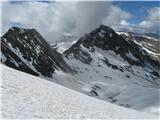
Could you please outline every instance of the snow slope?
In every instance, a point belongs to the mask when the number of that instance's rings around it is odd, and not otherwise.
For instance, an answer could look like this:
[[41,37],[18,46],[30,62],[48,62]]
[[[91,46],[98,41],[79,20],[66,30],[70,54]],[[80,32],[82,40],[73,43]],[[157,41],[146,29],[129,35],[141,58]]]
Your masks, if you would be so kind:
[[[68,50],[64,52],[65,56],[65,60],[72,68],[72,69],[76,71],[75,77],[80,81],[84,83],[84,86],[82,86],[82,92],[94,97],[116,104],[122,106],[135,109],[140,111],[144,111],[149,113],[158,114],[160,113],[160,103],[159,99],[160,87],[160,81],[158,72],[159,68],[159,64],[155,61],[143,50],[141,46],[138,45],[132,41],[127,41],[117,34],[110,28],[106,26],[101,26],[90,33],[85,35],[81,38],[73,45]],[[158,74],[157,76],[153,74],[154,72]]]
[[1,81],[2,85],[1,84],[2,96],[2,104],[1,108],[2,112],[2,117],[5,118],[77,118],[81,119],[86,118],[127,118],[125,119],[133,118],[131,119],[135,118],[146,119],[144,118],[153,119],[158,119],[158,116],[150,115],[151,114],[142,113],[126,108],[102,101],[88,96],[69,89],[49,81],[18,71],[7,67],[3,65],[0,65],[2,69],[1,70],[2,77]]

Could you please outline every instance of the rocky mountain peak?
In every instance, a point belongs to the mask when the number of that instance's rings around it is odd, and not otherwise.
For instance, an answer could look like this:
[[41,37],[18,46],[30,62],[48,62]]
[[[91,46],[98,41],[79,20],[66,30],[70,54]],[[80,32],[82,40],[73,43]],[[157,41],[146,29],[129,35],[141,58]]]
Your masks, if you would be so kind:
[[41,75],[49,77],[51,77],[55,70],[59,70],[60,69],[66,72],[68,72],[70,71],[70,67],[66,64],[62,57],[62,55],[52,48],[40,34],[34,29],[27,29],[15,27],[13,27],[8,30],[8,31],[1,39],[1,49],[2,55],[1,62],[8,66],[37,76]]
[[105,31],[109,31],[113,29],[108,26],[104,25],[100,25],[99,28],[100,29]]
[[114,37],[116,34],[114,30],[107,26],[103,25],[100,26],[96,29],[91,32],[90,35],[94,37],[92,38],[101,39],[99,38],[103,39],[107,37],[110,38]]
[[[159,65],[158,61],[156,61],[151,57],[150,57],[144,49],[133,41],[129,41],[125,39],[120,35],[117,34],[114,30],[107,26],[103,25],[101,25],[101,26],[89,33],[80,38],[77,42],[66,51],[63,53],[67,56],[72,53],[74,54],[76,58],[81,58],[79,59],[88,64],[91,59],[88,54],[89,53],[84,52],[82,46],[90,50],[88,51],[95,52],[96,47],[97,48],[106,51],[112,51],[118,56],[119,56],[130,64],[133,65],[145,67],[143,66],[154,66],[154,68],[159,69]],[[87,60],[84,60],[86,59],[87,57]],[[82,54],[83,52],[83,56]],[[84,56],[85,54],[85,58]],[[82,59],[83,57],[84,59]]]

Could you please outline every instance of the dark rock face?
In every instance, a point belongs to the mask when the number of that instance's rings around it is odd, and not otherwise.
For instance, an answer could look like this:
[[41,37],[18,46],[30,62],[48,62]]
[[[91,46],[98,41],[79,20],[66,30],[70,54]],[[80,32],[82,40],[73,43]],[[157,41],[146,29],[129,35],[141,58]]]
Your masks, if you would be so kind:
[[16,27],[12,27],[12,28],[8,30],[8,31],[1,39],[1,49],[2,55],[1,62],[8,66],[27,73],[38,76],[41,75],[48,77],[52,77],[52,75],[57,68],[57,70],[61,69],[66,72],[70,72],[70,68],[64,61],[61,54],[52,49],[50,46],[40,34],[34,29],[24,29]]
[[[160,44],[160,38],[156,37],[148,36],[148,34],[139,34],[128,32],[121,32],[121,36],[125,39],[127,39],[133,41],[135,40],[136,41],[142,45],[144,47],[153,52],[158,53],[160,52],[159,46]],[[125,33],[129,35],[127,35],[123,34]]]
[[[2,52],[1,62],[8,66],[27,73],[38,76],[40,75],[48,77],[52,77],[53,72],[54,73],[55,69],[60,70],[60,69],[66,72],[73,72],[70,67],[63,59],[63,55],[59,53],[49,45],[41,35],[34,29],[24,29],[16,27],[12,27],[1,39],[1,54]],[[135,41],[125,39],[120,35],[119,35],[113,30],[109,27],[102,25],[100,27],[94,30],[90,33],[83,36],[73,45],[66,51],[65,50],[64,54],[68,59],[71,54],[77,59],[84,63],[89,65],[94,59],[90,53],[94,53],[96,48],[103,49],[101,50],[107,51],[109,50],[114,52],[126,61],[131,65],[141,66],[143,67],[147,66],[152,69],[153,69],[152,74],[157,77],[159,77],[158,71],[160,67],[159,62],[154,59],[147,54],[147,52],[142,49],[143,48],[134,42]],[[107,58],[102,60],[107,66],[113,68],[111,69],[119,70],[122,72],[125,70],[119,66],[110,63]],[[128,55],[131,53],[134,59]],[[85,49],[89,50],[88,53]],[[101,67],[101,65],[98,66]]]
[[[122,58],[126,61],[131,65],[141,66],[143,67],[147,66],[150,68],[154,68],[155,71],[158,72],[158,71],[160,67],[160,63],[152,58],[143,48],[134,42],[129,40],[124,39],[121,35],[119,35],[113,30],[109,27],[104,25],[101,25],[100,27],[94,30],[90,33],[81,38],[70,48],[64,52],[64,53],[67,59],[71,53],[75,58],[87,64],[90,64],[92,60],[90,54],[83,50],[82,47],[86,48],[91,52],[95,52],[95,47],[99,48],[106,51],[109,50],[113,51]],[[112,65],[110,65],[106,60],[106,64],[109,66],[112,66],[113,69],[118,69],[118,68]],[[128,54],[133,54],[131,55],[135,58],[133,59],[130,55]],[[155,73],[157,74],[159,73]]]

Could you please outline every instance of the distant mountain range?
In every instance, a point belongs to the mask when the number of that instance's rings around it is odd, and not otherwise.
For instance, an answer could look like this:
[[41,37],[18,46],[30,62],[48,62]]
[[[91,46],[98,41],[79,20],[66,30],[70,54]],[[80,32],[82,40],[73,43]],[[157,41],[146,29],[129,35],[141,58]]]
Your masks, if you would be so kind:
[[[157,108],[159,105],[158,95],[160,91],[160,78],[159,74],[160,66],[160,53],[159,48],[160,40],[155,37],[148,35],[142,35],[134,33],[124,32],[115,32],[112,28],[102,25],[97,28],[89,33],[86,34],[79,39],[74,42],[74,37],[70,35],[60,43],[49,45],[41,35],[34,29],[26,29],[14,27],[10,28],[6,34],[1,37],[1,62],[6,65],[15,69],[34,75],[47,78],[48,79],[91,96],[107,101],[126,107],[149,112],[153,112],[146,108],[153,107]],[[51,80],[56,77],[57,81]],[[61,53],[59,52],[59,48],[61,49]],[[64,45],[66,48],[62,49]],[[157,114],[157,111],[153,113]],[[69,38],[72,39],[70,42]],[[65,80],[61,77],[63,76]]]
[[117,31],[119,32],[130,33],[139,35],[144,36],[145,36],[157,39],[159,40],[160,39],[160,35],[155,33],[138,33],[134,32],[122,31]]

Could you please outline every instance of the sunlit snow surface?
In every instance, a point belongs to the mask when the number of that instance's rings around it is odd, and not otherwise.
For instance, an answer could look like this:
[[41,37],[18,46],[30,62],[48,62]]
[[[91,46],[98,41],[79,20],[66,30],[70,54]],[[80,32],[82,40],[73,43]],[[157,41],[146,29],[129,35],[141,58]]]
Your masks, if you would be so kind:
[[64,87],[52,82],[21,72],[7,67],[3,65],[0,65],[1,69],[1,82],[2,104],[1,108],[2,112],[2,118],[12,118],[16,119],[21,118],[56,118],[54,119],[63,118],[81,119],[88,118],[95,118],[116,119],[114,118],[122,119],[120,118],[130,119],[130,118],[134,119],[138,118],[143,119],[149,118],[147,119],[158,119],[158,116],[143,113],[122,107],[93,98],[77,92]]
[[[159,78],[155,78],[155,80],[152,80],[149,72],[150,70],[146,68],[147,69],[145,69],[140,66],[130,66],[127,61],[124,61],[121,57],[117,55],[112,51],[104,51],[100,49],[96,48],[95,47],[95,52],[91,52],[86,48],[82,45],[80,46],[82,50],[88,53],[93,59],[91,63],[89,65],[82,62],[73,57],[72,54],[69,56],[70,60],[66,59],[67,63],[75,69],[77,70],[76,78],[82,82],[83,81],[84,82],[84,86],[82,88],[82,92],[100,99],[114,103],[123,106],[130,108],[136,109],[136,110],[148,112],[148,113],[159,114],[160,103],[159,100],[160,86],[160,82]],[[107,67],[101,59],[105,59],[103,58],[107,58],[109,62],[110,63],[119,67],[121,67],[125,68],[123,72],[120,72],[122,71],[115,69],[110,68],[112,67]],[[129,52],[128,56],[133,58],[132,59],[136,61],[136,58],[130,53]]]

